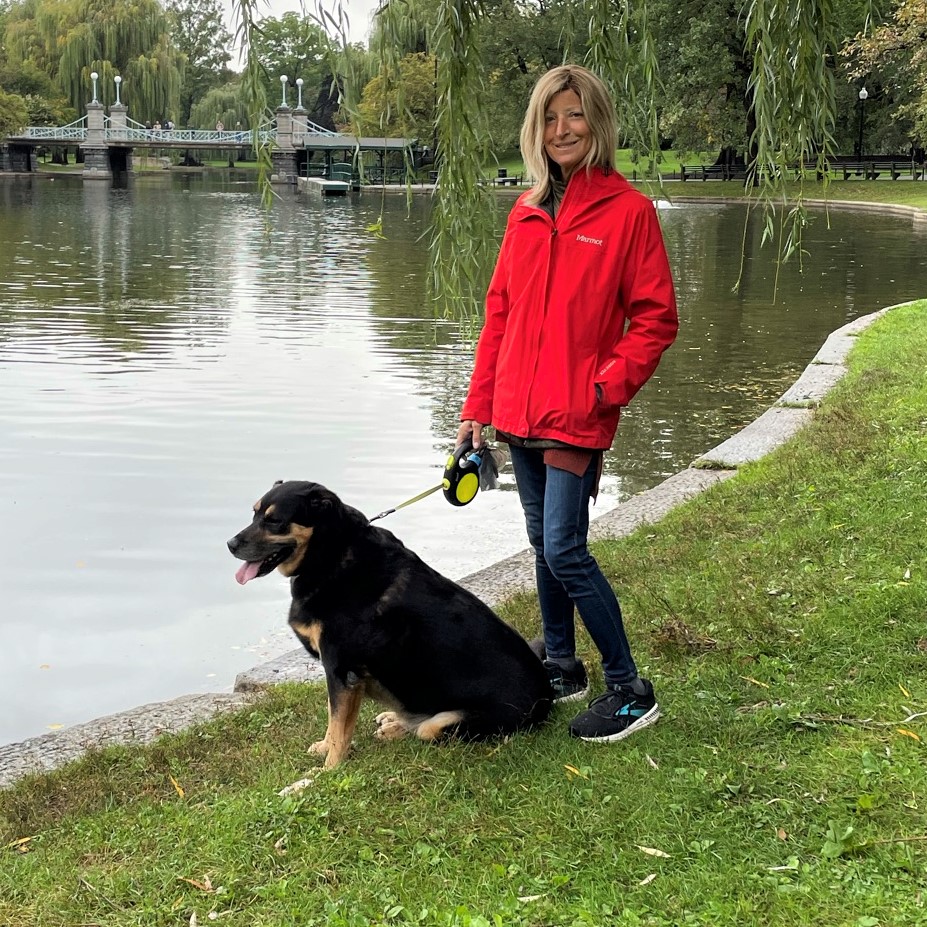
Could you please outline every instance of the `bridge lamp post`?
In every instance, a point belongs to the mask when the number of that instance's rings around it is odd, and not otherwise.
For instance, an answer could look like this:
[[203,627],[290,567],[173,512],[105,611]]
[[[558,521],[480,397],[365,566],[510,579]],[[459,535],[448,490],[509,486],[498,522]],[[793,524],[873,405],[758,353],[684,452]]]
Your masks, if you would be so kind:
[[304,82],[302,78],[297,78],[296,82],[298,94],[298,101],[297,108],[302,108],[302,99],[301,97],[303,84]]
[[120,94],[120,87],[122,80],[121,76],[117,75],[114,78],[116,93],[115,105],[121,105]]
[[98,103],[97,94],[97,83],[99,75],[96,71],[92,71],[90,75],[92,81],[93,91],[93,98],[91,102],[94,104]]
[[281,106],[287,109],[287,98],[286,91],[288,79],[287,75],[281,75],[279,79],[281,84],[282,94],[282,101]]
[[868,93],[864,85],[860,90],[858,96],[860,103],[859,132],[858,147],[860,161],[864,156],[863,144],[864,138],[864,112],[865,102],[868,97]]

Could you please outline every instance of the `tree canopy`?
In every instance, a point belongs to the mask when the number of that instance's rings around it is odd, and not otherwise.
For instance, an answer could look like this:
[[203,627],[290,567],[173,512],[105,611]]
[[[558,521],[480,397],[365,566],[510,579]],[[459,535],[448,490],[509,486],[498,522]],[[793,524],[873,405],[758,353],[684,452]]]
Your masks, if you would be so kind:
[[436,58],[424,53],[413,53],[403,57],[399,62],[394,81],[386,72],[379,74],[365,85],[357,112],[359,118],[351,129],[359,134],[396,136],[418,139],[422,145],[432,145],[436,98]]
[[911,139],[922,151],[927,145],[927,0],[901,0],[894,7],[889,18],[868,34],[860,32],[845,44],[844,53],[849,62],[848,72],[855,80],[867,80],[870,93],[888,103],[888,120],[883,120],[878,130],[880,135],[891,140],[890,144],[899,144],[896,140]]
[[191,107],[210,90],[230,80],[233,74],[228,68],[231,57],[232,38],[224,22],[222,4],[217,0],[167,0],[166,7],[172,37],[177,48],[184,57],[184,73],[181,87],[177,122],[181,125],[186,125],[189,119]]
[[6,93],[0,88],[0,139],[12,133],[19,132],[27,123],[28,113],[25,100],[17,94]]
[[166,14],[157,0],[26,0],[12,6],[6,18],[6,47],[9,64],[16,68],[34,66],[48,75],[75,109],[82,114],[92,95],[91,72],[99,73],[99,99],[105,104],[113,103],[115,96],[114,76],[123,76],[122,99],[131,104],[134,117],[140,120],[169,117],[177,114],[184,59],[173,43]]

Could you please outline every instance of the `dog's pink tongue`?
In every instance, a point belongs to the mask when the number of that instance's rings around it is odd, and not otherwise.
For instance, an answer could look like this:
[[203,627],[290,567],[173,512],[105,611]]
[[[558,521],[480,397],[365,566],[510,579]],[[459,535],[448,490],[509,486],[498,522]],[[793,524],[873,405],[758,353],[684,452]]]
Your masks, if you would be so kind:
[[260,560],[253,562],[246,562],[240,567],[236,574],[236,579],[238,583],[243,585],[255,578],[258,574],[261,564]]

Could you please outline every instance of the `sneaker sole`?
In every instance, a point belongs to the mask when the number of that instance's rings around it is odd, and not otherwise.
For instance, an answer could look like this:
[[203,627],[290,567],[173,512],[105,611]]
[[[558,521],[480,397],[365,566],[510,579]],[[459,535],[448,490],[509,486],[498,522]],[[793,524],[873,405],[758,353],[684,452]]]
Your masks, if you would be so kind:
[[554,698],[554,704],[565,704],[585,699],[588,695],[590,691],[590,687],[588,686],[584,689],[572,694]]
[[610,743],[622,740],[642,729],[650,726],[656,723],[660,716],[659,706],[655,705],[652,709],[631,725],[618,733],[596,737],[584,736],[579,737],[582,741],[593,743]]

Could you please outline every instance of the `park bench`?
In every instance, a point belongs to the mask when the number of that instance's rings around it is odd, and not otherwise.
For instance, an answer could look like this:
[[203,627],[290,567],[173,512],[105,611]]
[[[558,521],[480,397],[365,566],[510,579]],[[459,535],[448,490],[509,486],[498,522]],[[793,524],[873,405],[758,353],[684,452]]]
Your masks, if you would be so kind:
[[682,182],[691,179],[704,181],[712,179],[721,180],[744,180],[746,175],[744,166],[714,164],[710,165],[699,164],[695,165],[680,164],[679,178]]
[[899,161],[895,160],[866,159],[858,160],[842,160],[838,162],[832,162],[830,166],[835,173],[842,175],[842,180],[848,180],[850,176],[864,177],[864,179],[875,180],[883,173],[888,174],[893,181],[903,177],[909,177],[915,180],[923,179],[925,174],[925,166],[910,160]]
[[[903,177],[918,180],[927,179],[927,166],[910,159],[893,158],[889,156],[875,156],[863,159],[836,156],[827,163],[832,175],[847,180],[853,176],[871,180],[877,179],[881,174],[887,174],[893,181]],[[680,164],[679,179],[683,181],[692,179],[704,181],[714,179],[720,180],[745,179],[745,170],[742,166],[691,164]],[[816,162],[805,162],[805,170],[814,170],[817,166]]]

